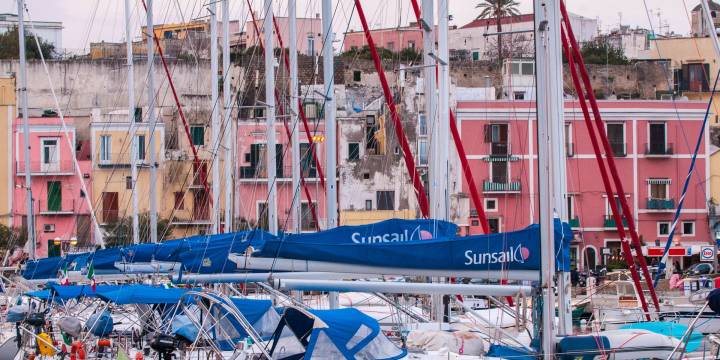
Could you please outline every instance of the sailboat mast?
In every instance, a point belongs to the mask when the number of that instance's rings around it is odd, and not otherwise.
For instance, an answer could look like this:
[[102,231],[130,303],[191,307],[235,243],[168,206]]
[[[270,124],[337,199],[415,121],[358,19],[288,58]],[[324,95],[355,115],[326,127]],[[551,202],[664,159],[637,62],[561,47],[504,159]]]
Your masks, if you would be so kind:
[[[436,63],[431,54],[433,54],[435,49],[434,22],[434,0],[422,0],[422,17],[424,33],[423,38],[424,78],[425,108],[425,118],[426,128],[429,128],[432,135],[439,134],[438,125],[436,101]],[[438,201],[437,184],[436,177],[439,171],[439,165],[437,164],[439,151],[436,139],[431,139],[432,149],[429,153],[429,158],[430,162],[429,173],[430,182],[429,187],[429,193],[431,202],[430,213],[432,218],[438,218],[437,209],[435,205]]]
[[438,159],[435,179],[437,182],[437,193],[438,198],[436,201],[437,210],[435,215],[437,219],[449,221],[448,212],[449,195],[448,188],[449,158],[449,88],[450,84],[449,67],[449,53],[448,40],[449,18],[449,0],[438,0],[438,56],[440,60],[438,66],[438,86],[439,90],[438,113],[438,130],[437,137],[434,141],[437,145],[438,150],[437,155]]
[[301,210],[300,173],[301,169],[300,158],[300,149],[299,144],[300,138],[298,93],[297,36],[297,25],[296,0],[288,0],[289,22],[289,55],[290,97],[290,102],[292,129],[291,149],[292,163],[292,177],[293,199],[291,211],[291,215],[295,233],[300,233],[302,229],[301,218]]
[[323,110],[325,115],[326,166],[327,188],[326,200],[327,222],[327,230],[337,226],[337,194],[336,169],[337,165],[336,150],[336,104],[334,96],[334,54],[333,49],[334,35],[332,27],[332,0],[322,0],[323,54],[323,75],[324,93],[325,97]]
[[231,232],[233,229],[233,205],[232,198],[233,190],[232,165],[234,162],[234,155],[232,143],[234,124],[231,120],[232,105],[231,102],[230,83],[231,79],[230,72],[230,52],[229,39],[230,35],[229,28],[229,0],[222,0],[222,7],[223,11],[222,20],[222,31],[223,35],[222,44],[223,87],[224,129],[223,139],[224,149],[224,171],[225,183],[224,202],[225,206],[224,213],[224,232]]
[[210,1],[208,5],[210,28],[211,88],[211,141],[213,150],[212,154],[214,157],[212,165],[212,213],[211,218],[212,226],[211,230],[212,234],[219,234],[219,212],[220,208],[219,204],[220,194],[220,166],[219,162],[220,136],[218,89],[218,56],[217,9],[217,1]]
[[148,82],[147,86],[149,129],[150,129],[149,138],[150,183],[149,186],[150,197],[149,201],[150,205],[149,213],[150,227],[150,238],[152,243],[158,243],[157,234],[157,165],[156,161],[155,136],[156,121],[155,106],[155,85],[154,62],[154,55],[155,51],[154,44],[153,0],[147,0],[147,30],[147,54]]
[[137,167],[138,151],[138,143],[137,130],[135,122],[135,105],[134,82],[134,61],[133,57],[131,27],[130,21],[131,17],[131,11],[130,0],[125,0],[125,26],[126,46],[127,68],[128,100],[128,114],[129,130],[131,137],[131,152],[130,156],[131,164],[131,179],[132,187],[131,191],[132,201],[132,238],[134,245],[139,243],[138,199],[137,188],[137,183],[138,171]]
[[275,103],[276,101],[274,92],[275,84],[275,78],[273,33],[272,20],[274,15],[273,8],[273,0],[265,0],[264,4],[265,10],[265,15],[263,21],[264,45],[265,90],[267,137],[267,170],[268,192],[268,202],[267,206],[268,216],[268,228],[270,233],[276,235],[278,232],[277,209],[276,160],[276,140],[275,117]]
[[541,274],[542,315],[541,320],[541,342],[544,359],[552,359],[556,340],[554,326],[555,316],[554,282],[555,268],[554,239],[554,211],[557,207],[555,191],[561,191],[556,186],[552,177],[558,177],[557,155],[553,154],[552,148],[560,144],[555,127],[563,123],[562,73],[559,61],[560,57],[560,13],[559,0],[543,0],[534,2],[536,69],[536,100],[538,155],[538,174],[540,201]]
[[22,108],[23,126],[23,144],[25,172],[25,180],[27,219],[26,223],[27,233],[27,240],[30,245],[30,260],[36,260],[36,254],[35,223],[33,212],[32,182],[31,173],[30,148],[28,104],[27,95],[27,79],[24,18],[24,11],[25,7],[24,0],[17,0],[19,25],[18,31],[19,35],[20,89],[20,99]]

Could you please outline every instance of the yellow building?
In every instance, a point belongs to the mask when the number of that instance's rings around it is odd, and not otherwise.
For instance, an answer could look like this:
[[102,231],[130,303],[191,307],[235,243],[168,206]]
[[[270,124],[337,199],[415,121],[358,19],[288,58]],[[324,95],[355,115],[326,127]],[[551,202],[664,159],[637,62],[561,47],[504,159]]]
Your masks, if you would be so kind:
[[[210,29],[210,23],[206,21],[194,21],[186,23],[178,23],[158,24],[154,26],[154,32],[156,37],[160,39],[185,39],[189,32],[205,32],[209,33]],[[146,34],[146,25],[141,28],[142,34]]]
[[412,210],[347,210],[340,212],[340,225],[345,226],[345,225],[354,226],[370,224],[394,218],[399,219],[404,219],[408,220],[417,219],[416,212]]
[[720,205],[720,148],[713,146],[712,145],[710,155],[710,166],[711,170],[710,175],[710,179],[711,199],[715,205]]
[[0,196],[0,223],[8,226],[12,226],[12,206],[13,184],[11,177],[12,173],[10,157],[12,153],[12,129],[11,124],[16,115],[15,77],[8,75],[0,75],[0,137],[4,137],[5,141],[4,148],[0,157],[0,194],[5,194]]
[[[114,224],[117,220],[132,216],[132,188],[130,148],[131,144],[130,126],[125,109],[102,114],[98,109],[94,109],[90,129],[90,137],[92,153],[93,181],[92,195],[98,222],[105,226]],[[162,204],[163,186],[165,182],[163,177],[164,157],[164,137],[165,132],[164,125],[159,117],[154,132],[149,126],[145,119],[140,116],[142,122],[136,122],[136,136],[138,140],[138,177],[136,186],[138,194],[138,207],[141,214],[149,211],[150,194],[150,150],[155,152],[158,167],[156,189],[156,197],[159,211]],[[153,150],[149,148],[151,132],[155,139],[155,146]]]

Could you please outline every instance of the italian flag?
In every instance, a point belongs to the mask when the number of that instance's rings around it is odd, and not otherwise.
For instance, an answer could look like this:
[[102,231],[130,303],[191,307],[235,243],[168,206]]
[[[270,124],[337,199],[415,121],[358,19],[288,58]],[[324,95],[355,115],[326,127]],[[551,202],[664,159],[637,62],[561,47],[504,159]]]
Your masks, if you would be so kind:
[[62,272],[61,281],[61,285],[69,285],[70,283],[68,273],[67,265],[66,264]]
[[87,279],[89,279],[91,283],[91,288],[93,292],[96,290],[96,282],[94,269],[94,265],[91,261],[87,274]]

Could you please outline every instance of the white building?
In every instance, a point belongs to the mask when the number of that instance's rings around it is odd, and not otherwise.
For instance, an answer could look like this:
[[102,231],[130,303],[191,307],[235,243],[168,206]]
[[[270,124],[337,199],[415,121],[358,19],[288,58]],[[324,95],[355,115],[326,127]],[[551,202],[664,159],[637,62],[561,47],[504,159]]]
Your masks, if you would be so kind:
[[649,56],[648,52],[650,49],[651,40],[655,38],[649,30],[641,28],[631,28],[627,25],[623,25],[618,29],[612,30],[609,34],[604,35],[608,43],[615,48],[622,49],[624,55],[629,59],[647,59]]
[[[497,27],[495,18],[489,19],[477,19],[459,28],[449,30],[449,46],[451,50],[465,50],[470,54],[473,60],[486,60],[488,51],[492,52],[492,47],[496,47],[497,35]],[[513,57],[524,57],[533,56],[533,35],[534,21],[533,14],[523,14],[515,16],[505,17],[501,19],[502,32],[520,32],[502,37],[507,42],[504,46],[507,52],[508,42],[512,43]],[[582,43],[593,40],[598,34],[599,27],[597,19],[593,19],[570,13],[570,22],[577,40]]]
[[[25,18],[25,27],[26,33],[32,32],[37,34],[41,38],[55,46],[55,52],[62,52],[63,48],[62,39],[62,22],[46,21],[28,21]],[[12,28],[17,27],[19,22],[17,14],[4,13],[6,14],[0,14],[0,34],[8,31]]]

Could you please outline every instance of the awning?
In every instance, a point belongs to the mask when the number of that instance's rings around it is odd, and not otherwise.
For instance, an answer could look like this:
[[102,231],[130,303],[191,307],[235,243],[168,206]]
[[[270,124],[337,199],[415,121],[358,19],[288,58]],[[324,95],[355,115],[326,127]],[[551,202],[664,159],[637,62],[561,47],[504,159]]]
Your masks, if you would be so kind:
[[[691,248],[685,247],[674,246],[669,249],[668,256],[691,256],[692,252]],[[646,256],[655,257],[662,257],[664,253],[664,247],[647,247],[645,251]]]
[[671,184],[671,179],[663,179],[649,178],[651,179],[647,179],[647,183],[650,184],[655,184],[659,185],[666,184]]

